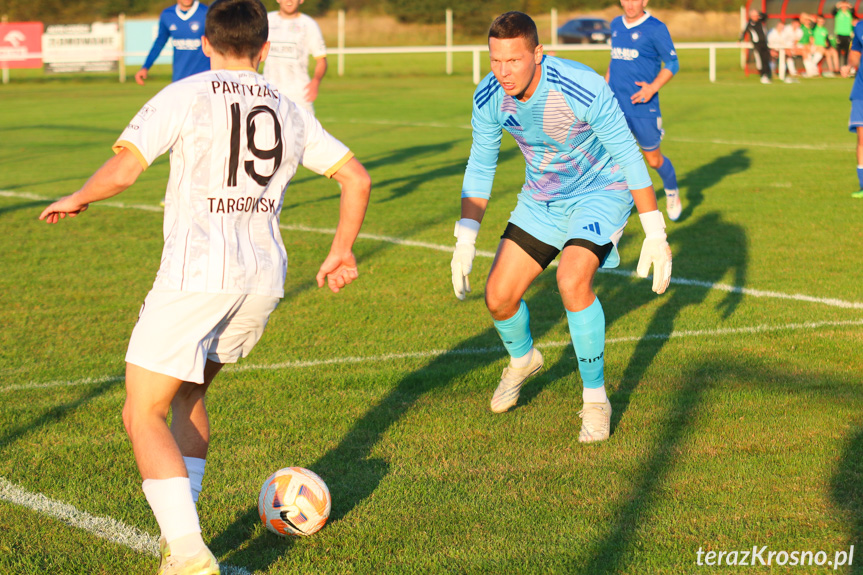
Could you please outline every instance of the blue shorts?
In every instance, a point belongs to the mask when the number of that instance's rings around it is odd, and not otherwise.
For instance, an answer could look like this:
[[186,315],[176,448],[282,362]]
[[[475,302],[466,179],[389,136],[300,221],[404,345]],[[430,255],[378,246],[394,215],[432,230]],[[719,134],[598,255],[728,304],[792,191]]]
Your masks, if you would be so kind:
[[636,117],[627,117],[625,118],[630,130],[641,148],[645,151],[652,151],[658,149],[664,134],[661,117],[650,118]]
[[600,266],[604,268],[616,268],[620,262],[617,246],[635,203],[629,190],[603,191],[592,192],[570,199],[545,202],[539,202],[522,193],[509,221],[540,241],[561,250],[569,240],[576,239],[586,240],[600,246],[611,243],[613,247]]
[[849,132],[857,132],[857,128],[863,128],[863,100],[851,100],[852,105],[849,123]]

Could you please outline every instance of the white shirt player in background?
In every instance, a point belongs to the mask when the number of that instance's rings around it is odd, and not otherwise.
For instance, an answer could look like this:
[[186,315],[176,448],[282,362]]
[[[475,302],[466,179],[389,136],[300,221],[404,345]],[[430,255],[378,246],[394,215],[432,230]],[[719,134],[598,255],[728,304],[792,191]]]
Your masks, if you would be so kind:
[[[280,10],[268,13],[269,29],[270,53],[264,65],[264,76],[290,99],[314,113],[313,102],[317,99],[320,84],[327,70],[326,47],[319,26],[310,16],[300,13],[299,9],[304,0],[279,0]],[[309,76],[309,57],[315,58],[315,67],[312,78]]]
[[[283,292],[287,260],[278,220],[286,189],[299,164],[339,182],[342,196],[337,230],[328,255],[316,275],[317,283],[337,292],[359,276],[351,248],[360,230],[369,199],[370,181],[367,172],[343,144],[325,131],[315,117],[286,98],[255,71],[268,52],[266,10],[260,0],[216,0],[208,11],[203,47],[213,68],[168,85],[139,111],[114,145],[115,154],[78,191],[51,204],[39,216],[49,224],[84,212],[90,203],[109,198],[127,189],[156,158],[171,150],[164,225],[164,248],[157,278],[145,301],[132,334],[126,358],[126,400],[122,415],[143,481],[143,490],[161,529],[159,575],[218,575],[219,566],[203,540],[195,503],[201,490],[209,441],[209,423],[203,395],[223,365],[246,356],[259,339]],[[171,428],[165,422],[169,409],[172,413]]]

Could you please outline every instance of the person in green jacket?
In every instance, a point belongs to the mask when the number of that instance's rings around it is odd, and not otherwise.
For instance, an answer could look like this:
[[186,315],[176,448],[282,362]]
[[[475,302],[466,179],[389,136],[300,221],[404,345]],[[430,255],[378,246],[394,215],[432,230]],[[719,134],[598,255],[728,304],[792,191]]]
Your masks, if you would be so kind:
[[837,50],[841,66],[845,66],[847,64],[853,32],[853,26],[854,14],[850,3],[846,0],[840,0],[834,8],[832,13],[834,17],[834,33],[836,37]]
[[825,25],[826,22],[824,17],[820,15],[816,17],[816,24],[812,31],[815,61],[816,65],[822,58],[826,65],[826,69],[822,69],[822,76],[827,77],[834,77],[839,71],[839,63],[838,52],[835,47],[835,41],[832,40],[828,31]]

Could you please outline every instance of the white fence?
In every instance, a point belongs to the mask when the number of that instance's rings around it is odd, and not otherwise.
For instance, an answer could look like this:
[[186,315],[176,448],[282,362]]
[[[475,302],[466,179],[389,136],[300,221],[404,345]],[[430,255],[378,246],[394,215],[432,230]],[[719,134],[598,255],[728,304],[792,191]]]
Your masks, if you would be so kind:
[[[337,59],[337,65],[338,75],[343,75],[345,71],[345,56],[350,55],[424,54],[433,53],[441,53],[446,54],[446,70],[448,74],[452,74],[452,53],[472,53],[473,69],[473,84],[478,84],[481,79],[481,54],[489,51],[487,45],[467,45],[465,46],[393,47],[345,48],[328,49],[328,56],[335,55]],[[751,48],[752,44],[733,42],[708,42],[706,43],[683,43],[675,44],[676,50],[707,50],[709,54],[709,78],[711,82],[716,82],[716,54],[718,49],[734,49]],[[585,51],[609,51],[611,47],[607,44],[553,44],[544,46],[544,52]]]
[[[472,53],[473,84],[478,84],[482,77],[481,70],[481,55],[488,52],[488,45],[454,45],[452,46],[418,46],[396,47],[328,48],[328,56],[336,56],[338,76],[344,75],[346,66],[345,57],[353,55],[395,55],[440,53],[446,56],[446,72],[452,75],[452,55],[456,53]],[[680,43],[675,45],[676,50],[707,50],[709,55],[708,73],[710,82],[716,82],[716,59],[717,49],[732,49],[739,50],[753,47],[748,43],[728,42],[694,43]],[[545,52],[609,51],[610,46],[606,44],[553,44],[544,46]],[[130,52],[117,52],[116,57],[119,62],[119,81],[126,82],[125,58],[129,56],[140,56],[146,53]],[[29,53],[20,58],[41,58],[42,53]],[[3,82],[8,83],[8,70],[3,68]],[[784,57],[780,60],[784,73]]]
[[[353,48],[346,47],[345,14],[344,10],[338,10],[337,48],[328,47],[328,56],[335,56],[337,60],[337,73],[344,76],[346,55],[377,55],[441,53],[445,55],[445,69],[447,74],[453,74],[453,55],[457,53],[472,53],[473,83],[478,84],[481,79],[481,54],[488,52],[488,45],[453,45],[453,17],[452,10],[446,10],[446,46],[359,47]],[[726,42],[709,42],[703,43],[693,42],[675,44],[676,50],[707,50],[709,54],[709,81],[716,82],[716,52],[720,49],[732,49],[739,50],[751,47],[750,43]],[[551,9],[551,43],[544,46],[545,52],[609,51],[609,44],[559,44],[557,36],[557,9]],[[125,57],[146,55],[144,53],[119,50],[114,54],[118,63],[119,81],[125,83],[126,77]],[[9,72],[5,61],[0,60],[0,67],[4,84],[9,82]],[[123,35],[125,16],[121,14],[119,18],[120,46],[125,46]],[[41,58],[42,54],[29,52],[25,57],[15,59]],[[780,58],[780,77],[784,77],[784,58]]]

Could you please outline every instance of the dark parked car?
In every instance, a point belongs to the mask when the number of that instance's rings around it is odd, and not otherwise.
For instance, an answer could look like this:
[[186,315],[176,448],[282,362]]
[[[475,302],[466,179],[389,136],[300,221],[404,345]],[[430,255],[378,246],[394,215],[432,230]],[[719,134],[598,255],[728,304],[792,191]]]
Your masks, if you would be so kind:
[[610,43],[611,35],[610,25],[608,21],[598,18],[576,18],[567,22],[558,29],[558,38],[560,43]]

